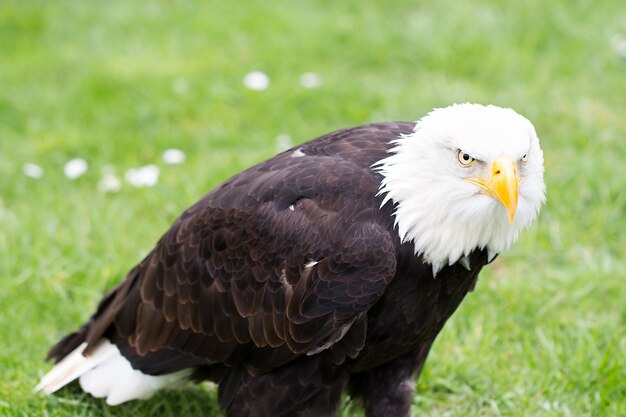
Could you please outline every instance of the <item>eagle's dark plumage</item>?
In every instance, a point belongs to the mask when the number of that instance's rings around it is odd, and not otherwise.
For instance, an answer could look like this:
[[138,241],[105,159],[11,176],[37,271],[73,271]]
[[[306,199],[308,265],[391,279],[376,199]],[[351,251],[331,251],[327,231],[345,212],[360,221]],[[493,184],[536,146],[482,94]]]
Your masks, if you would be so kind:
[[487,249],[478,247],[465,256],[466,266],[459,261],[442,267],[434,279],[432,266],[416,251],[412,241],[401,241],[394,218],[394,202],[380,194],[382,174],[371,166],[388,157],[394,140],[414,132],[415,123],[398,122],[373,124],[334,132],[277,155],[225,181],[184,212],[143,261],[130,272],[124,281],[104,297],[95,313],[82,328],[64,338],[50,350],[48,358],[60,361],[78,350],[82,357],[95,357],[103,339],[111,341],[134,368],[144,374],[160,376],[191,369],[184,377],[211,380],[219,384],[219,401],[229,416],[330,416],[335,412],[344,388],[363,400],[367,416],[409,416],[414,376],[420,372],[435,337],[469,291],[474,288],[479,271],[490,260]]

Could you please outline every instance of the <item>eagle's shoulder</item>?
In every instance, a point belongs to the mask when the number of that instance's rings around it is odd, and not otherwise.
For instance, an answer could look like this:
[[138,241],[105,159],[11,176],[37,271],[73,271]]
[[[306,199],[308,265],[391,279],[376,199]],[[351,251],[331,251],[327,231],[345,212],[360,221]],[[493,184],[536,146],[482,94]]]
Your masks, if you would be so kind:
[[351,201],[355,205],[359,205],[361,201],[372,203],[380,185],[380,175],[372,169],[372,165],[386,157],[393,141],[402,135],[412,132],[415,124],[411,122],[384,122],[364,125],[335,131],[294,147],[247,169],[224,181],[187,210],[185,216],[210,207],[216,209],[258,208],[269,201],[278,211],[291,207],[293,203],[303,199],[315,199],[322,204],[342,204],[346,201]]
[[373,123],[335,131],[305,143],[297,148],[307,155],[340,157],[368,167],[379,160],[384,158],[390,147],[390,142],[413,131],[416,123],[410,122],[398,121],[394,122],[387,122]]

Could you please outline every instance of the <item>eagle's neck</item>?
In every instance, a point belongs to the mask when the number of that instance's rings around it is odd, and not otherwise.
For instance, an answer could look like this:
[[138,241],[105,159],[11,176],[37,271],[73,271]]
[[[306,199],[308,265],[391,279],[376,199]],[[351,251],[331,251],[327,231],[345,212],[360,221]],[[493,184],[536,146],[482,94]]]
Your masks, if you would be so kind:
[[513,225],[509,224],[504,207],[491,198],[468,190],[468,184],[460,178],[453,176],[442,160],[441,153],[430,138],[420,136],[417,131],[391,142],[390,156],[381,160],[372,167],[383,176],[379,191],[383,198],[383,205],[390,200],[394,203],[394,220],[401,242],[413,242],[415,253],[432,265],[434,275],[445,266],[459,262],[464,263],[475,249],[487,249],[490,259],[507,248],[514,242],[522,228],[530,219],[519,219],[524,213],[519,213]]

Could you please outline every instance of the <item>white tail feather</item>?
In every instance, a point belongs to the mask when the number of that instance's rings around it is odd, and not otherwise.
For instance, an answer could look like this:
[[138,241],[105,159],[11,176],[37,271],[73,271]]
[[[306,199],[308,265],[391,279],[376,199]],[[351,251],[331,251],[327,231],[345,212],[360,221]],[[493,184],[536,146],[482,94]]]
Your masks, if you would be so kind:
[[78,378],[81,388],[86,392],[98,398],[106,397],[106,402],[110,405],[115,405],[134,399],[146,399],[162,388],[173,385],[185,379],[191,375],[193,369],[187,369],[169,374],[157,376],[147,375],[132,368],[129,361],[123,357],[116,346],[104,338],[90,355],[84,357],[83,353],[86,347],[86,343],[82,344],[51,369],[41,380],[34,390],[50,394],[54,392]]
[[116,347],[106,340],[104,338],[101,343],[95,348],[91,355],[85,357],[83,354],[87,344],[83,343],[52,368],[41,380],[39,384],[35,387],[34,392],[41,391],[47,394],[53,393],[71,382],[113,356],[120,353]]

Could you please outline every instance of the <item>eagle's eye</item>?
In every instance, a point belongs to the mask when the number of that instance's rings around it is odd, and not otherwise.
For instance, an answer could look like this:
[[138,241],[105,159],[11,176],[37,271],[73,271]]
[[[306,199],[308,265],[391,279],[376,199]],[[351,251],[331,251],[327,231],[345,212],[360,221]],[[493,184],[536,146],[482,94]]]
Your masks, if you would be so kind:
[[458,153],[458,159],[461,164],[465,166],[467,166],[471,164],[476,160],[469,155],[461,150],[459,150]]
[[524,154],[522,158],[521,159],[522,162],[527,162],[528,158],[528,154]]

